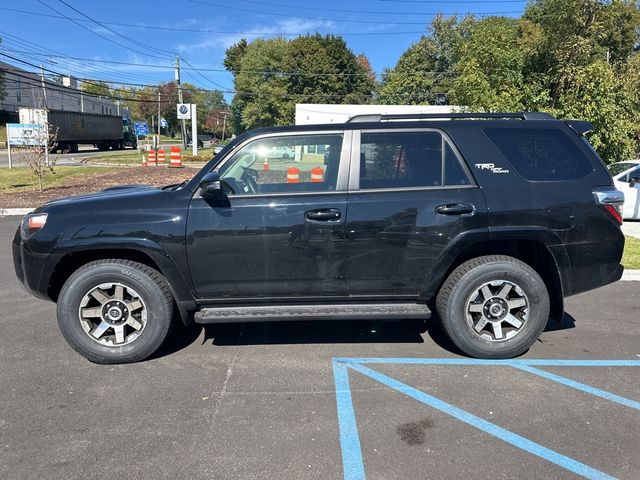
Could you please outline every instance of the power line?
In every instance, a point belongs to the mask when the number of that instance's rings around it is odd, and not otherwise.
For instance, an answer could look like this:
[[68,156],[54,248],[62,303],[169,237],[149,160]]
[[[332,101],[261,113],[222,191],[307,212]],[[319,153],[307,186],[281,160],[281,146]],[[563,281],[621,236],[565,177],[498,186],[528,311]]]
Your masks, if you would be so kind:
[[44,2],[43,0],[38,0],[38,2],[78,26],[94,35],[95,35],[107,41],[127,50],[133,51],[140,54],[147,56],[151,56],[157,58],[165,58],[150,54],[125,45],[103,35],[95,31],[88,28],[72,18],[64,14],[58,10]]
[[432,4],[453,3],[476,4],[481,4],[494,3],[498,4],[505,3],[525,3],[529,0],[443,0],[379,0],[375,0],[379,2],[392,3],[401,3],[424,4]]
[[[201,0],[185,0],[191,3],[199,4],[223,9],[285,18],[290,18],[306,20],[311,20],[323,22],[353,23],[358,24],[402,25],[425,25],[426,22],[409,22],[390,20],[384,21],[364,20],[346,19],[298,16],[251,9],[223,4],[219,4]],[[518,11],[498,12],[484,12],[478,15],[502,15],[519,14],[523,12],[519,9]],[[424,14],[427,16],[434,16],[439,14],[448,15],[455,15],[464,13],[466,12],[439,12],[431,14]]]
[[[388,15],[408,15],[412,16],[423,15],[430,16],[441,12],[407,12],[371,10],[361,10],[308,6],[302,6],[299,4],[285,4],[281,3],[256,0],[236,0],[245,3],[269,6],[269,7],[290,8],[301,10],[321,11],[341,13],[354,13],[365,14]],[[422,3],[431,4],[461,4],[476,3],[463,0],[458,0],[438,1],[430,0]],[[484,4],[491,3],[526,3],[527,0],[496,0],[479,2]]]
[[[114,22],[100,21],[104,25],[117,26],[129,28],[145,29],[157,31],[160,30],[167,31],[232,35],[262,36],[269,37],[278,37],[299,36],[300,32],[272,32],[250,31],[225,31],[205,29],[187,28],[134,24]],[[335,35],[344,36],[382,36],[424,34],[424,30],[416,31],[375,32],[344,32],[334,33]],[[60,15],[50,14],[4,7],[0,7],[0,10],[29,15],[60,19],[68,19]],[[86,19],[70,17],[79,22],[89,22]]]
[[120,33],[113,29],[96,20],[82,12],[63,0],[57,0],[61,3],[93,23],[101,27],[123,39],[139,46],[142,48],[160,53],[170,54],[172,53],[143,43],[136,40],[130,37]]

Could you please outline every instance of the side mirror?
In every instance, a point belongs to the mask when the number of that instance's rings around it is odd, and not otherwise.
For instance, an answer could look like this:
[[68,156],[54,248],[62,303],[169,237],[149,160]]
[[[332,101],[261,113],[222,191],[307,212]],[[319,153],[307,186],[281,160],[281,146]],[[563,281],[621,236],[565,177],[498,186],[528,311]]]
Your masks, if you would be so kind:
[[199,184],[200,190],[200,194],[203,198],[213,200],[217,200],[226,199],[227,197],[222,188],[221,181],[219,173],[214,171],[206,174],[201,180]]
[[631,177],[629,181],[629,186],[632,187],[639,183],[640,183],[640,177]]

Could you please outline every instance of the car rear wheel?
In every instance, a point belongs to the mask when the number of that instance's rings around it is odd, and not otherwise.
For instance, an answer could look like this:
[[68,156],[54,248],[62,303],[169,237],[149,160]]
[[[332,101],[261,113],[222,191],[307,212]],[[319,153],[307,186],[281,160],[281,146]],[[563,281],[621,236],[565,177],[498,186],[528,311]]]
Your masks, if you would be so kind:
[[153,354],[162,344],[168,335],[173,321],[173,301],[167,282],[159,272],[147,266],[133,261],[117,259],[107,259],[88,263],[73,273],[65,283],[58,298],[57,315],[59,326],[67,342],[80,354],[95,363],[126,363],[140,361]]
[[549,296],[544,282],[533,268],[521,261],[509,256],[483,256],[467,261],[455,269],[446,280],[437,296],[436,307],[443,329],[455,345],[468,355],[479,358],[510,358],[520,355],[530,348],[544,330],[549,317]]

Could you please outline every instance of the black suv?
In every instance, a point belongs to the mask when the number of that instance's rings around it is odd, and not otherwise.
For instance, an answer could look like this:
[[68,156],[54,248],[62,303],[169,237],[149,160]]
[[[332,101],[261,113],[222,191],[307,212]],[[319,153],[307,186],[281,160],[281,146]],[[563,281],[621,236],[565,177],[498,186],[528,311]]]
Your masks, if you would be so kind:
[[589,122],[557,120],[540,112],[515,114],[383,115],[357,116],[343,124],[258,129],[239,136],[188,182],[163,188],[119,186],[97,194],[49,202],[25,217],[14,238],[13,249],[16,274],[31,294],[57,302],[58,325],[71,346],[94,363],[138,362],[154,353],[166,339],[173,321],[205,323],[316,319],[427,319],[433,310],[452,341],[467,355],[484,358],[509,358],[525,352],[541,334],[549,318],[562,319],[564,297],[620,280],[624,238],[620,231],[622,194],[614,188],[610,174],[583,135],[591,129]]

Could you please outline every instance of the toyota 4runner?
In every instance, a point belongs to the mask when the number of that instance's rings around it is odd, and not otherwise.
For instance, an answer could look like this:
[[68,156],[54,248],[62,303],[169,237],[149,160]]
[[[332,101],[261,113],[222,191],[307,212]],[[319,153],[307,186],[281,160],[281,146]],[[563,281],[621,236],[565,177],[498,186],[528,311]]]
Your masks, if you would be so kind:
[[[358,116],[343,124],[265,128],[241,134],[187,183],[160,188],[133,186],[112,188],[96,194],[48,202],[24,218],[13,240],[14,268],[19,279],[33,295],[57,302],[57,319],[64,337],[75,350],[98,363],[135,362],[152,355],[168,337],[173,321],[211,323],[317,319],[427,319],[433,311],[450,339],[466,354],[482,358],[515,357],[530,348],[551,318],[563,318],[563,298],[620,280],[624,238],[620,230],[623,195],[614,188],[611,176],[584,136],[592,127],[588,122],[559,120],[542,113],[496,114],[380,115]],[[272,151],[290,151],[290,155],[273,158]]]

